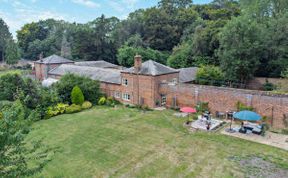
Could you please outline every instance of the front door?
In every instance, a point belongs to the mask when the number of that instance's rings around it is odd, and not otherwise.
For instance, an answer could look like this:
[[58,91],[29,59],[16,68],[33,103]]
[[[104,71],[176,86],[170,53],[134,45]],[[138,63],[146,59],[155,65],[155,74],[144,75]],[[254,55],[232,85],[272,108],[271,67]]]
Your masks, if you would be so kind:
[[166,95],[161,95],[161,106],[166,106],[166,103],[167,99]]

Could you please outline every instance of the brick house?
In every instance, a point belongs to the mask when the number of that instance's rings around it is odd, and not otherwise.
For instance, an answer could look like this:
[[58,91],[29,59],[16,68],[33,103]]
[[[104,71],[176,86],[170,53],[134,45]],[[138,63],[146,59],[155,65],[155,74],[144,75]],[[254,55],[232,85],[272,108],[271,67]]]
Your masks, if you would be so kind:
[[182,68],[177,70],[151,60],[146,61],[142,63],[142,58],[138,54],[134,58],[134,66],[130,68],[126,68],[103,61],[92,61],[76,62],[54,55],[35,62],[35,71],[36,79],[40,80],[50,86],[53,82],[55,82],[67,73],[72,73],[88,77],[94,80],[100,81],[100,88],[107,96],[111,96],[123,103],[138,105],[146,105],[152,108],[159,106],[177,107],[188,106],[194,107],[199,102],[209,102],[209,107],[213,114],[217,111],[224,112],[228,110],[236,110],[236,103],[239,101],[254,108],[256,112],[263,116],[271,117],[273,122],[272,126],[278,128],[283,128],[288,118],[288,95],[277,95],[272,93],[248,90],[220,87],[206,86],[190,84],[195,79],[197,71],[196,67]]
[[[174,85],[180,81],[190,82],[194,79],[196,72],[196,68],[191,68],[190,73],[188,68],[181,70],[177,70],[151,60],[142,63],[142,57],[138,55],[135,56],[134,61],[134,66],[130,68],[126,68],[103,61],[94,61],[74,62],[56,55],[52,55],[52,56],[39,60],[35,62],[35,71],[36,79],[47,81],[58,81],[54,79],[60,79],[63,74],[72,73],[89,77],[92,79],[100,81],[100,89],[108,96],[112,96],[116,99],[124,103],[138,105],[146,105],[150,107],[154,107],[162,105],[166,105],[166,95],[160,93],[159,88],[162,83],[167,83]],[[179,76],[183,76],[180,79]]]

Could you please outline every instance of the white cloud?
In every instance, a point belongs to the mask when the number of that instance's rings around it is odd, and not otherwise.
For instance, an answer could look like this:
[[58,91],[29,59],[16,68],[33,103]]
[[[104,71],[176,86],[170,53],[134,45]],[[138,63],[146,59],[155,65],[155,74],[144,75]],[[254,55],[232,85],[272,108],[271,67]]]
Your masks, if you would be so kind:
[[134,9],[136,4],[137,4],[139,0],[122,0],[123,3],[130,9]]
[[135,9],[136,5],[139,1],[140,0],[108,0],[108,4],[115,10],[119,12],[127,10],[131,10]]
[[136,8],[136,4],[140,1],[138,0],[108,0],[108,2],[109,6],[119,13],[121,13],[120,19],[124,19],[128,17],[129,12],[135,10]]
[[9,27],[14,37],[16,36],[16,31],[20,29],[24,24],[34,22],[51,18],[53,18],[57,20],[64,20],[69,21],[71,22],[76,20],[65,14],[64,14],[50,10],[43,9],[31,6],[29,6],[19,1],[16,0],[8,3],[13,7],[13,12],[1,11],[0,9],[0,17],[2,17]]
[[108,1],[108,3],[112,8],[118,12],[123,13],[125,10],[124,6],[122,6],[124,5],[119,2],[115,1]]
[[91,0],[72,0],[72,2],[78,4],[83,5],[90,8],[96,8],[100,7],[100,4],[97,3]]

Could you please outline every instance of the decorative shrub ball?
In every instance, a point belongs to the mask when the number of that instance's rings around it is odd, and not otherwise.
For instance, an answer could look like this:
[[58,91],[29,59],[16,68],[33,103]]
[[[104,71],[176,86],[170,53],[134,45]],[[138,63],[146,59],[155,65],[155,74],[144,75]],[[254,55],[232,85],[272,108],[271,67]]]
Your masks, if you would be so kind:
[[70,105],[70,106],[66,108],[66,113],[70,114],[71,113],[76,113],[81,111],[82,109],[83,108],[79,105],[74,104]]
[[100,98],[98,102],[98,105],[105,105],[106,103],[106,98],[104,96]]
[[92,107],[92,103],[88,101],[85,101],[82,105],[82,109],[88,109]]

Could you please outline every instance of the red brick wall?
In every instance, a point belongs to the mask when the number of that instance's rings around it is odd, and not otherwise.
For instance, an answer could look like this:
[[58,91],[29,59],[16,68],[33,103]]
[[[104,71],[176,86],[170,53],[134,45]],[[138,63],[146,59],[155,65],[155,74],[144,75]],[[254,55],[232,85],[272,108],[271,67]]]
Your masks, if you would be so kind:
[[209,102],[209,107],[214,115],[216,111],[224,112],[230,110],[236,110],[236,105],[237,101],[239,101],[254,108],[256,112],[263,116],[272,117],[273,115],[272,126],[276,128],[284,128],[284,114],[288,114],[288,95],[273,95],[266,92],[254,91],[250,90],[232,89],[228,88],[205,86],[196,85],[188,84],[190,85],[181,84],[174,86],[162,85],[160,88],[160,93],[167,94],[167,106],[172,106],[172,102],[174,97],[176,97],[177,105],[178,107],[186,106],[190,106],[195,107],[198,101],[205,102]]
[[154,80],[152,76],[140,75],[131,74],[125,73],[121,73],[122,79],[127,79],[128,81],[128,86],[122,85],[122,90],[121,88],[122,93],[126,93],[130,94],[131,98],[130,104],[140,104],[141,102],[141,97],[143,100],[143,105],[146,105],[150,107],[154,107],[154,88],[155,88],[154,84]]
[[35,78],[39,80],[42,80],[43,79],[42,64],[36,63],[35,63],[34,67],[35,65]]
[[173,74],[169,74],[157,76],[154,77],[155,83],[154,95],[155,97],[154,101],[159,100],[157,101],[161,102],[161,94],[163,94],[159,92],[161,84],[166,83],[166,84],[168,83],[172,83],[172,82],[174,78],[178,80],[176,81],[179,82],[179,73],[171,73]]
[[41,80],[43,80],[48,77],[48,72],[56,67],[60,66],[62,64],[47,64],[35,63],[35,75],[36,79]]
[[[128,86],[126,86],[122,84],[114,84],[101,82],[101,90],[108,96],[115,96],[116,91],[121,93],[121,98],[115,98],[123,103],[134,104],[136,105],[141,103],[150,107],[153,108],[156,106],[156,100],[160,100],[161,99],[159,91],[159,87],[161,82],[164,81],[171,82],[173,78],[174,78],[178,79],[179,75],[178,73],[163,75],[158,76],[138,75],[126,73],[122,73],[121,75],[122,79],[127,79],[128,81]],[[127,101],[122,99],[122,94],[125,93],[129,94],[131,98],[130,101]]]

